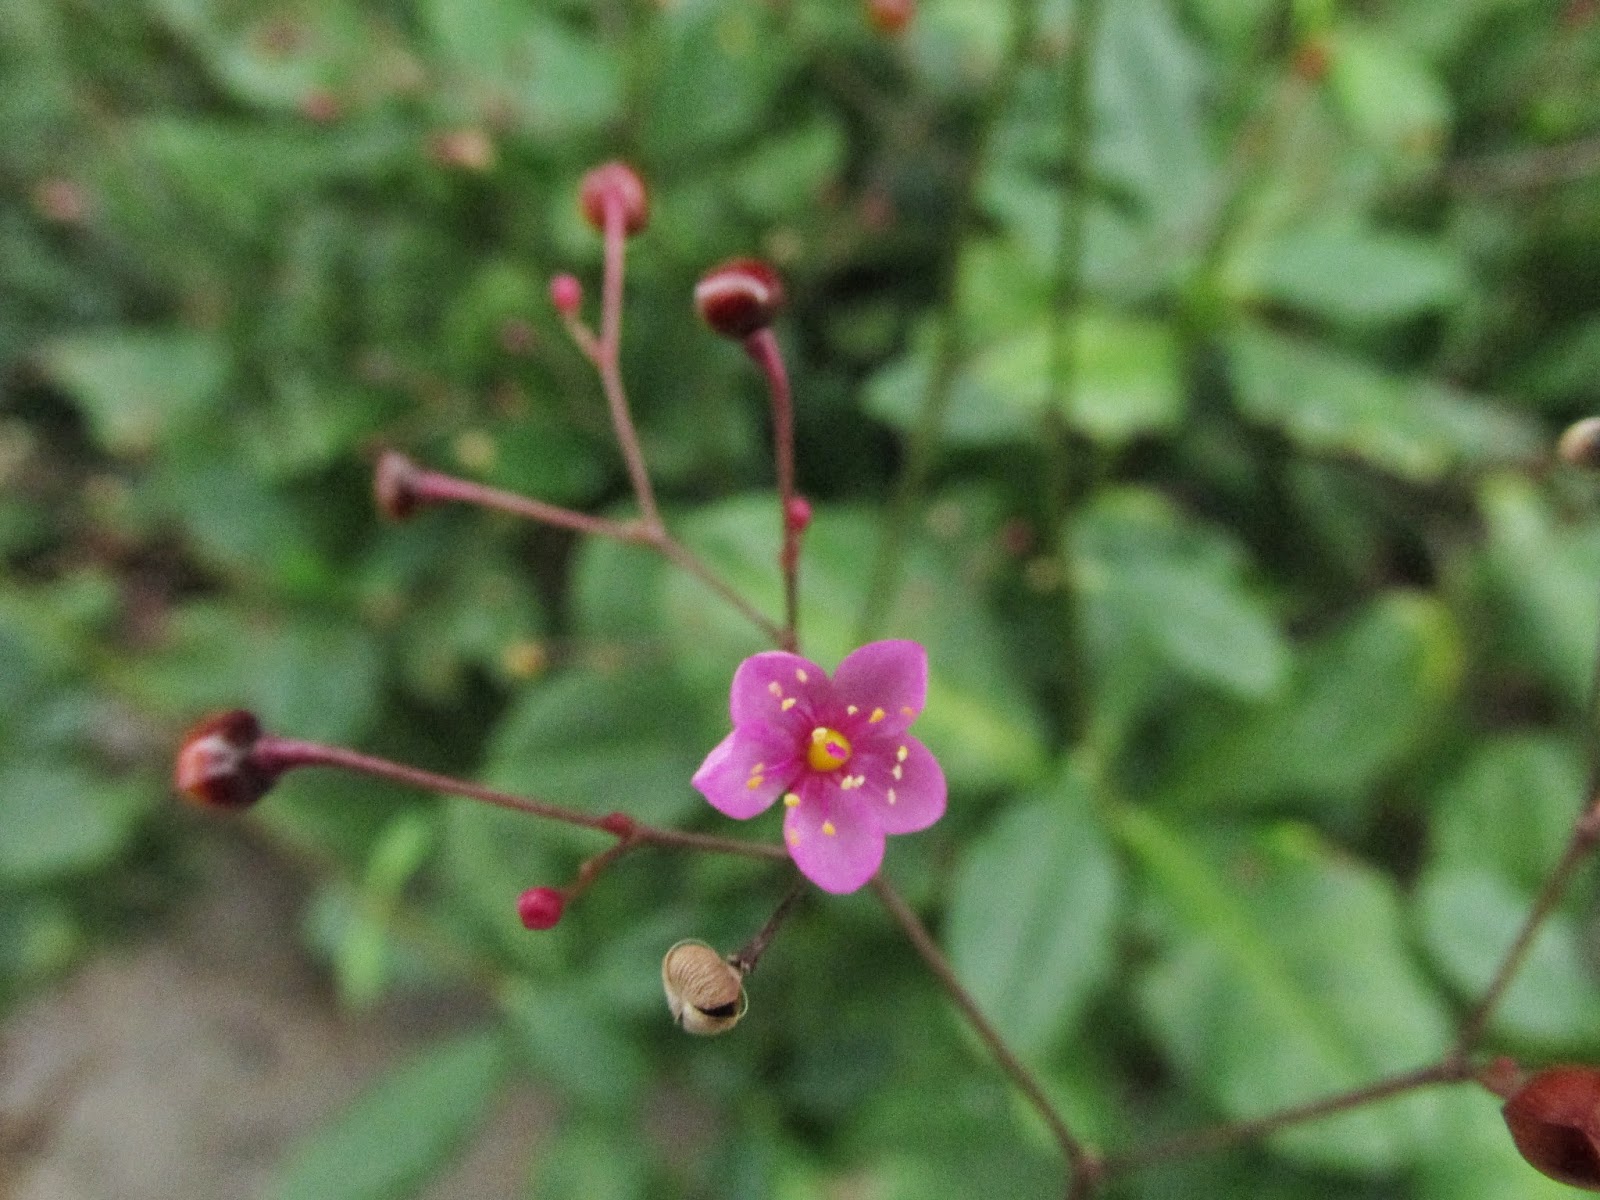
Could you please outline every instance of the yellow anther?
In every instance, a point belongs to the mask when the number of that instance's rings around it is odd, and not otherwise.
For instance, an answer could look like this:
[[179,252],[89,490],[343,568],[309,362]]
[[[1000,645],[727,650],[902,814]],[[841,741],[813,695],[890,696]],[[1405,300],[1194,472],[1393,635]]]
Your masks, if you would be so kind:
[[780,685],[776,681],[772,681],[767,685],[767,689],[774,697],[778,697],[782,694]]
[[869,723],[877,723],[882,721],[886,716],[885,710],[880,707],[874,709],[869,717]]
[[754,790],[760,787],[764,781],[764,777],[759,774],[754,774],[747,779],[746,785],[748,790]]
[[859,710],[858,706],[851,704],[853,705],[848,705],[846,710],[847,714],[853,716],[858,714]]
[[787,834],[787,839],[790,845],[793,846],[800,844],[801,838],[799,832],[791,829]]
[[781,710],[786,712],[793,708],[797,702],[796,698],[790,697],[782,700],[780,706]]
[[789,792],[784,795],[783,802],[786,807],[793,808],[798,806],[801,801],[799,795],[793,792]]
[[892,769],[892,776],[897,781],[901,780],[903,776],[903,769],[901,765],[897,764]]
[[909,718],[914,717],[915,713],[911,707],[907,706],[902,706],[900,710],[903,715]]
[[898,747],[896,754],[897,761],[901,763],[905,762],[908,757],[909,752],[907,746],[903,745]]
[[795,676],[798,682],[803,684],[808,682],[809,676],[805,670],[797,668],[795,671]]
[[835,836],[837,831],[831,821],[824,821],[821,829],[823,834],[827,836]]
[[819,726],[813,729],[810,743],[807,749],[807,761],[812,770],[820,772],[832,771],[848,763],[851,753],[851,745],[843,735],[829,728]]

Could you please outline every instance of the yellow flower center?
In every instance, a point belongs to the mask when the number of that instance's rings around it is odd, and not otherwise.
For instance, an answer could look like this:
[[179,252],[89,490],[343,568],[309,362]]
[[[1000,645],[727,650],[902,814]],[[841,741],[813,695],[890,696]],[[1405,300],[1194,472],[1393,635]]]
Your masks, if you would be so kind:
[[813,729],[807,752],[808,765],[815,771],[826,772],[840,768],[849,761],[851,754],[851,745],[843,735],[832,729],[819,726]]

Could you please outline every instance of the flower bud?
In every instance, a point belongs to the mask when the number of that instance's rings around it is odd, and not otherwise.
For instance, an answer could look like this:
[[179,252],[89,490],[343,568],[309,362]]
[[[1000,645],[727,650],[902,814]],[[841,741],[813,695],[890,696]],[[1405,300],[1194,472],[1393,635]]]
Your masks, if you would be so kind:
[[723,263],[704,274],[695,287],[694,300],[699,316],[717,333],[730,338],[741,339],[770,324],[785,300],[782,282],[774,270],[764,262],[751,258],[738,258]]
[[421,501],[414,486],[419,469],[408,457],[395,451],[386,451],[379,457],[374,476],[374,495],[378,510],[393,520],[405,520],[414,514]]
[[563,273],[552,276],[549,286],[551,302],[560,314],[566,317],[574,316],[582,304],[583,290],[580,282],[574,275]]
[[669,1009],[675,1022],[689,1033],[706,1036],[724,1033],[738,1023],[748,1006],[740,972],[707,944],[694,940],[684,940],[671,947],[663,959],[662,978]]
[[649,222],[649,198],[644,182],[633,168],[621,161],[612,161],[592,169],[583,178],[580,189],[580,206],[588,224],[603,234],[606,224],[606,211],[609,205],[621,204],[624,231],[628,236],[642,231]]
[[1557,451],[1560,458],[1570,465],[1589,468],[1600,467],[1600,417],[1590,417],[1581,420],[1568,427],[1562,434],[1558,442]]
[[808,500],[803,496],[795,495],[786,503],[784,516],[786,529],[796,534],[803,533],[810,525],[812,518],[812,508]]
[[601,819],[601,825],[604,830],[618,837],[623,839],[633,836],[637,828],[637,822],[630,815],[620,812],[613,812],[608,814]]
[[1582,1066],[1559,1066],[1537,1071],[1510,1096],[1502,1112],[1517,1149],[1533,1167],[1554,1180],[1585,1190],[1600,1191],[1600,1069]]
[[252,805],[270,790],[280,772],[263,766],[251,754],[263,734],[257,717],[245,710],[232,710],[211,716],[191,729],[182,742],[175,762],[174,781],[176,789],[188,799],[205,806],[240,810]]
[[887,35],[899,34],[907,27],[915,13],[915,0],[867,0],[867,14],[870,23],[877,32]]
[[554,927],[560,920],[563,913],[566,898],[561,891],[547,887],[535,887],[523,891],[518,899],[518,915],[523,925],[530,930],[547,930]]

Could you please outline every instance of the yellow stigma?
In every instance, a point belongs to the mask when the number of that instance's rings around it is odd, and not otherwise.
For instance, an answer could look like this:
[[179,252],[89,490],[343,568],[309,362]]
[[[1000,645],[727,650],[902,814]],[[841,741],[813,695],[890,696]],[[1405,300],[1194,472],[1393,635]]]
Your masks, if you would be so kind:
[[808,765],[815,771],[825,772],[834,770],[848,763],[851,753],[851,745],[843,735],[832,729],[819,726],[813,729],[807,752]]

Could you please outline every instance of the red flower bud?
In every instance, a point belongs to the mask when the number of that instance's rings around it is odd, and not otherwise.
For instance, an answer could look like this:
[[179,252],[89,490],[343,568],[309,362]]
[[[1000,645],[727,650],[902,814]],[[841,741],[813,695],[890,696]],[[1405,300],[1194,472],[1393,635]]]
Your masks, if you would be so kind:
[[785,509],[785,525],[793,533],[802,533],[808,528],[812,518],[812,508],[809,502],[802,496],[797,495],[790,498]]
[[182,742],[175,762],[174,781],[176,789],[188,799],[206,806],[233,809],[245,808],[259,800],[275,784],[279,771],[264,767],[251,755],[262,734],[259,720],[246,710],[233,710],[211,716],[191,729]]
[[909,24],[915,13],[915,0],[868,0],[867,13],[869,21],[875,30],[886,35],[894,35],[903,31]]
[[599,232],[604,232],[606,211],[609,205],[620,204],[624,217],[623,224],[625,233],[632,236],[647,227],[649,216],[649,198],[644,182],[633,168],[620,161],[612,161],[592,169],[583,178],[580,190],[580,205],[587,222]]
[[379,457],[374,476],[374,495],[378,510],[393,520],[404,520],[413,515],[421,501],[414,488],[418,469],[408,457],[395,451],[386,451]]
[[1600,1069],[1582,1066],[1557,1066],[1538,1071],[1515,1091],[1505,1105],[1502,1113],[1519,1152],[1533,1167],[1554,1180],[1585,1190],[1600,1191]]
[[784,303],[785,297],[781,279],[767,263],[751,258],[739,258],[723,263],[704,274],[695,287],[694,300],[699,315],[714,331],[729,338],[742,339],[757,330],[768,326]]
[[635,833],[637,826],[634,818],[624,813],[618,812],[613,812],[608,814],[601,819],[601,825],[603,829],[619,838],[629,838]]
[[536,887],[525,890],[518,898],[518,914],[523,925],[530,930],[547,930],[554,927],[560,920],[564,909],[565,897],[561,891],[547,887]]
[[580,281],[574,275],[562,273],[552,277],[549,286],[551,302],[558,312],[567,317],[575,315],[582,303],[583,291]]

